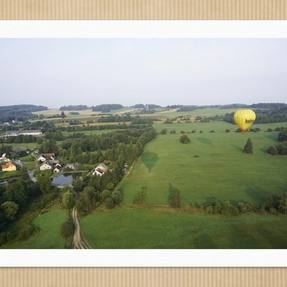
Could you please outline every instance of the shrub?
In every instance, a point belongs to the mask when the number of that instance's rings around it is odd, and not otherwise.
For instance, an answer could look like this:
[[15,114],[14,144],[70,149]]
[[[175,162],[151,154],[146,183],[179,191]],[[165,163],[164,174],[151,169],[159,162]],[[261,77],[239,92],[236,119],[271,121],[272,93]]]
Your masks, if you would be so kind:
[[104,190],[101,195],[102,196],[102,200],[105,201],[106,198],[111,197],[112,193],[110,190]]
[[277,148],[278,154],[283,155],[287,155],[287,145],[279,145],[275,148]]
[[141,186],[141,190],[137,192],[133,200],[133,203],[136,204],[144,204],[146,200],[147,189],[144,185],[142,188]]
[[253,152],[253,146],[252,142],[250,138],[249,137],[243,149],[243,152],[248,154],[252,154]]
[[61,234],[63,238],[67,239],[73,236],[75,228],[74,223],[72,219],[73,218],[70,218],[62,224],[61,229]]
[[104,202],[105,203],[105,207],[109,209],[115,208],[114,207],[115,205],[113,200],[112,197],[107,197]]
[[171,184],[169,184],[168,194],[169,192],[168,198],[168,202],[170,206],[171,207],[176,208],[180,208],[181,206],[181,200],[180,191],[177,189]]
[[28,239],[29,237],[33,235],[33,233],[37,231],[38,230],[33,224],[29,224],[20,229],[19,234],[19,239],[24,240]]
[[180,138],[180,142],[183,144],[187,144],[190,143],[190,140],[188,136],[184,134],[184,136],[183,134]]
[[106,185],[107,190],[113,190],[115,186],[114,183],[110,182]]
[[228,129],[226,129],[225,132],[228,133],[231,131]]
[[267,147],[267,153],[271,155],[277,155],[278,153],[278,151],[276,147],[272,146],[271,145],[268,149]]
[[166,135],[167,133],[167,129],[162,129],[160,133],[162,135]]
[[112,198],[115,204],[119,204],[122,200],[122,195],[120,191],[119,190],[115,190],[117,191],[112,192]]

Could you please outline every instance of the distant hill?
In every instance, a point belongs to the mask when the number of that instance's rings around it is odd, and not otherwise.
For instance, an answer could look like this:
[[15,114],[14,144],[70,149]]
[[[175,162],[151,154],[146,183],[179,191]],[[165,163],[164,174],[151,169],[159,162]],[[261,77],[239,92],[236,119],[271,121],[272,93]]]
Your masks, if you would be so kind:
[[26,120],[31,117],[33,112],[47,110],[48,108],[44,106],[32,105],[13,105],[9,106],[0,106],[0,122],[9,122],[14,120],[17,121],[22,121]]
[[146,108],[145,107],[145,105],[143,104],[136,104],[132,106],[131,107],[131,108],[142,109]]
[[258,104],[253,104],[249,106],[250,108],[259,109],[267,109],[272,110],[285,109],[287,108],[287,104],[283,103],[256,103]]
[[92,107],[92,110],[96,112],[100,112],[107,113],[113,111],[111,110],[116,110],[124,108],[124,106],[119,104],[101,104],[103,105],[99,105]]
[[69,106],[64,106],[60,107],[60,110],[63,111],[77,111],[86,110],[90,108],[86,105],[67,105]]

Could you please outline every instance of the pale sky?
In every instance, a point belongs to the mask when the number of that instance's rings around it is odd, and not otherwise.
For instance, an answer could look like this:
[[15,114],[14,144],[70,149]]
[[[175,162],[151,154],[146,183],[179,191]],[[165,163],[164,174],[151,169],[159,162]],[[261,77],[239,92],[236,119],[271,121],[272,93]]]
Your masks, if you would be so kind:
[[270,102],[287,102],[287,39],[171,39],[10,39],[0,39],[0,105],[21,104],[37,104],[52,107],[77,104],[96,105],[106,103],[119,103],[125,105],[131,105],[139,103],[150,103],[164,105],[178,104],[193,105]]

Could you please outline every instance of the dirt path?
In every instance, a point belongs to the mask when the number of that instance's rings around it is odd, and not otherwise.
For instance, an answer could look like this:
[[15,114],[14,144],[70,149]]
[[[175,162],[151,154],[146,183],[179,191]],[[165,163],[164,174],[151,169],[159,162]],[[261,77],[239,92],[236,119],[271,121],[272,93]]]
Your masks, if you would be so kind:
[[87,242],[82,236],[80,230],[80,225],[78,212],[76,208],[74,207],[72,211],[72,218],[74,222],[75,228],[74,234],[73,237],[73,248],[76,249],[91,249],[91,247]]

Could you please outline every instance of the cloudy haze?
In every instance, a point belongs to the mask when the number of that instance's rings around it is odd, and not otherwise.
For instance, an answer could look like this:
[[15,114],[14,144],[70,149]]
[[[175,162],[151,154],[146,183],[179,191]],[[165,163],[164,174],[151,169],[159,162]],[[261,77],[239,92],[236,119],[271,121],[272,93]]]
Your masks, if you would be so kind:
[[138,103],[151,103],[164,105],[177,104],[195,104],[199,105],[241,103],[272,102],[287,102],[287,40],[283,39],[169,39],[65,39],[58,40],[50,39],[0,39],[0,105],[21,104],[38,104],[54,107],[65,105],[79,104],[94,105],[105,103],[119,103],[125,105],[132,105]]

